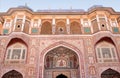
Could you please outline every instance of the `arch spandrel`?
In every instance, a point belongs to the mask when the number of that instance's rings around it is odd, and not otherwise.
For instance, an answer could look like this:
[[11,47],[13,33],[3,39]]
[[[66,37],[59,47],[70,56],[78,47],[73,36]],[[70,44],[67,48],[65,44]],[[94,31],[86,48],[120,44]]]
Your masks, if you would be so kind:
[[76,47],[68,43],[63,41],[58,41],[60,42],[57,42],[53,44],[50,45],[41,52],[40,56],[45,57],[45,56],[47,53],[48,52],[53,49],[60,46],[63,46],[72,50],[75,52],[76,52],[77,56],[78,55],[80,61],[80,58],[83,63],[83,55],[81,51]]

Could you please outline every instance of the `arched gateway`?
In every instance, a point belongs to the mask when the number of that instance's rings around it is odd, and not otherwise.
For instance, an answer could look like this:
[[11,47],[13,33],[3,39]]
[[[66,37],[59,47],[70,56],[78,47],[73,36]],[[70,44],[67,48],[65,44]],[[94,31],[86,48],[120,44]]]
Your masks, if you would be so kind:
[[3,75],[2,78],[23,78],[22,74],[20,73],[15,70],[12,70],[8,72]]
[[59,75],[55,78],[66,78],[68,77],[62,74]]
[[60,47],[57,47],[51,50],[46,54],[45,59],[45,65],[44,63],[45,67],[45,71],[44,74],[45,72],[44,78],[58,78],[62,76],[64,78],[64,77],[66,78],[70,78],[74,77],[75,78],[79,78],[79,73],[78,75],[79,69],[79,60],[77,54],[72,50],[63,46],[58,46]]

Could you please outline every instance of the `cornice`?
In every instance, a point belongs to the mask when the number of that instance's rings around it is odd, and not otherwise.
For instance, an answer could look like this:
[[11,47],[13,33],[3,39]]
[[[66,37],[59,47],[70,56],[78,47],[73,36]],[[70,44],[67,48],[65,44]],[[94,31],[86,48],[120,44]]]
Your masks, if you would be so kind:
[[58,10],[60,9],[54,10],[40,10],[35,12],[31,9],[28,7],[14,7],[16,8],[11,8],[6,12],[4,12],[0,13],[0,15],[4,16],[5,15],[9,15],[13,13],[14,12],[20,11],[24,11],[29,13],[33,15],[88,15],[94,12],[99,11],[106,11],[113,15],[120,15],[120,12],[116,12],[113,8],[109,7],[98,7],[92,8],[87,11],[86,11],[79,9],[62,9]]

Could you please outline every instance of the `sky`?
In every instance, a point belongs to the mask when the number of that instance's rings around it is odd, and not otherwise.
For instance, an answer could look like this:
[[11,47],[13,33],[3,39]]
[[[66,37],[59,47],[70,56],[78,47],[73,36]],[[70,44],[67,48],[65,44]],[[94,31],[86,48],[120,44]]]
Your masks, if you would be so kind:
[[70,8],[75,9],[84,9],[86,11],[91,7],[94,5],[101,5],[105,7],[112,7],[115,11],[119,11],[120,13],[120,0],[0,0],[0,12],[6,12],[9,8],[21,6],[25,6],[26,5],[34,11],[48,9],[72,9]]

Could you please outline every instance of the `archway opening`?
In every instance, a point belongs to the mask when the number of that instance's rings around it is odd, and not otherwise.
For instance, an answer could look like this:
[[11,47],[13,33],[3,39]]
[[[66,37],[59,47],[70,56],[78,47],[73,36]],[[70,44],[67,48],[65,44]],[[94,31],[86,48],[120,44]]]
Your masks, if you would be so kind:
[[73,74],[71,75],[77,78],[79,78],[80,73],[79,75],[78,72],[79,74],[79,68],[80,70],[79,66],[79,62],[78,55],[72,50],[68,48],[63,46],[58,46],[60,47],[57,47],[51,50],[46,54],[45,59],[45,63],[44,61],[45,65],[44,63],[45,67],[44,65],[45,69],[45,78],[51,77],[54,78],[59,74],[62,73],[68,77],[68,78],[72,76],[69,75]]
[[120,78],[120,73],[114,70],[109,68],[110,69],[105,70],[101,75],[101,78]]
[[66,78],[68,77],[62,74],[59,75],[55,78]]
[[22,74],[19,72],[15,70],[12,70],[4,74],[2,78],[23,78]]

